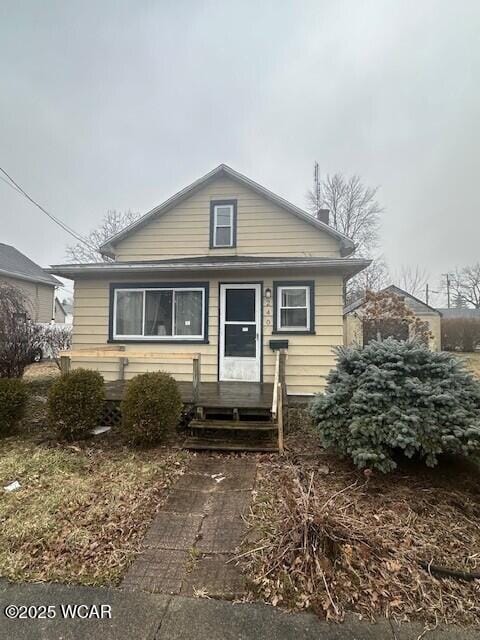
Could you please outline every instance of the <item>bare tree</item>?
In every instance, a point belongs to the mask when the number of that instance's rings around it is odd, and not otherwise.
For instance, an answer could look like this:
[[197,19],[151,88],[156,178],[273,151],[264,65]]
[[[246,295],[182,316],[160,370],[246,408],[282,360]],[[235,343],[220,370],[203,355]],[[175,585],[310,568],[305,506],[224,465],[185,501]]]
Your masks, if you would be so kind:
[[454,295],[454,299],[459,300],[463,300],[466,304],[480,310],[480,262],[477,262],[476,264],[459,269],[457,268],[454,273],[450,275],[450,288]]
[[43,343],[43,331],[42,327],[31,322],[29,309],[24,296],[18,288],[4,283],[0,283],[0,378],[18,378],[22,376],[26,367],[33,362],[37,356],[41,356]]
[[43,338],[47,353],[54,359],[59,369],[61,368],[61,364],[60,360],[61,352],[70,349],[72,341],[72,325],[60,325],[51,325],[44,328]]
[[394,283],[400,288],[414,296],[419,297],[423,297],[424,295],[429,276],[425,269],[418,266],[419,265],[411,266],[407,266],[403,265],[398,272],[394,274]]
[[386,287],[390,282],[389,269],[382,255],[373,259],[371,264],[348,282],[346,294],[346,304],[350,304],[359,298],[364,297],[367,291],[377,292]]
[[115,210],[108,210],[101,223],[97,228],[92,230],[86,238],[90,247],[80,242],[73,245],[69,245],[66,250],[66,257],[69,262],[82,263],[89,263],[103,261],[108,263],[111,259],[101,255],[97,249],[113,236],[138,219],[140,214],[129,210],[122,212]]
[[316,215],[318,208],[324,208],[330,210],[330,222],[331,226],[351,239],[356,245],[356,254],[367,258],[378,243],[379,216],[383,210],[377,200],[378,187],[373,188],[365,186],[358,175],[354,175],[348,178],[341,174],[337,173],[332,176],[328,175],[308,192],[308,207]]

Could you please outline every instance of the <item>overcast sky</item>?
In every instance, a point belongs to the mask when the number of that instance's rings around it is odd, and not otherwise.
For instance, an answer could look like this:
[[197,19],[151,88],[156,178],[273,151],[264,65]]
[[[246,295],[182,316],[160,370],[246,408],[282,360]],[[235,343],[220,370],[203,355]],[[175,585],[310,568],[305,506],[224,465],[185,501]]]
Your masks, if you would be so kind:
[[[302,207],[317,159],[322,173],[360,174],[367,185],[380,186],[379,199],[383,207],[381,248],[393,270],[404,264],[422,265],[430,272],[432,288],[443,271],[480,260],[479,154],[480,143],[480,2],[463,0],[289,1],[107,1],[0,0],[0,165],[49,210],[83,234],[96,225],[108,208],[147,211],[222,161]],[[42,265],[64,262],[67,235],[0,181],[0,241],[12,244]]]

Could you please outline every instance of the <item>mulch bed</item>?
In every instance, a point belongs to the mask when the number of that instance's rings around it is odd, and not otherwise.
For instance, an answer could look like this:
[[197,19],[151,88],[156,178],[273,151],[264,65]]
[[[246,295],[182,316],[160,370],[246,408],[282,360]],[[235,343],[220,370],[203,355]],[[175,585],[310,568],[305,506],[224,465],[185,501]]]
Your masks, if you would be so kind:
[[[399,621],[422,620],[434,626],[437,622],[480,625],[480,579],[469,579],[480,570],[480,474],[474,465],[465,461],[441,460],[438,468],[430,469],[418,463],[403,464],[396,472],[387,475],[358,471],[350,463],[322,450],[313,432],[305,425],[287,439],[287,454],[284,458],[264,456],[259,466],[259,475],[254,504],[248,519],[249,531],[239,560],[252,583],[251,597],[295,609],[312,609],[326,619],[341,620],[347,610],[371,618],[386,616]],[[445,577],[438,568],[452,570],[462,578]]]

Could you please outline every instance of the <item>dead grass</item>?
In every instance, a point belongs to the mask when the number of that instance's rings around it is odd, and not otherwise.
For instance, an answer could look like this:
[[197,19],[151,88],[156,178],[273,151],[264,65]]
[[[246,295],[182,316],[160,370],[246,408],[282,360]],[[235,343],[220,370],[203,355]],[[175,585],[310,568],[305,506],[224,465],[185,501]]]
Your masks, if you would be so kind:
[[134,452],[125,447],[114,448],[97,446],[44,446],[10,437],[0,443],[0,483],[2,487],[13,480],[20,481],[21,489],[12,493],[0,492],[0,575],[12,580],[33,581],[57,581],[88,584],[117,584],[130,561],[140,548],[142,538],[156,510],[164,498],[166,489],[175,477],[182,472],[185,456],[183,452],[164,449]]
[[475,352],[475,353],[456,354],[458,358],[464,361],[468,369],[469,369],[474,373],[476,377],[480,378],[480,353]]
[[341,620],[347,610],[372,618],[385,616],[400,620],[412,620],[480,625],[480,580],[466,581],[439,577],[422,568],[421,563],[426,562],[467,572],[477,571],[480,561],[480,478],[475,468],[447,461],[434,470],[412,464],[390,475],[366,475],[354,469],[350,464],[320,450],[311,431],[299,432],[288,439],[289,452],[285,460],[264,457],[261,464],[257,492],[249,519],[249,530],[241,561],[248,576],[254,585],[251,595],[272,603],[298,609],[312,608],[322,617]]
[[[141,547],[142,539],[156,511],[166,498],[166,489],[183,470],[188,455],[174,446],[159,447],[148,450],[134,450],[121,444],[118,434],[113,432],[70,445],[58,443],[46,424],[46,392],[54,374],[46,378],[37,376],[29,384],[31,392],[27,415],[17,435],[0,441],[0,575],[11,580],[28,581],[55,581],[95,585],[118,585],[127,566]],[[11,493],[4,492],[3,487],[14,480],[20,481],[21,489]]]

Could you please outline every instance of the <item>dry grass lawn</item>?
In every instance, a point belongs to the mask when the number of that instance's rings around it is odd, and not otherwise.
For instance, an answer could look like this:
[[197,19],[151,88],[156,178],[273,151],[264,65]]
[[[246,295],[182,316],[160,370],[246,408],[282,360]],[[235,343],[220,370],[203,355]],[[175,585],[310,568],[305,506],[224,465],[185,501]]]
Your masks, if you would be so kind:
[[[45,393],[49,383],[47,379],[37,377],[31,387],[32,391],[27,417],[18,435],[0,440],[0,575],[11,580],[32,581],[55,581],[96,585],[117,585],[127,566],[140,548],[142,539],[157,509],[166,496],[166,489],[183,470],[187,455],[173,446],[144,450],[134,450],[121,444],[118,434],[111,433],[73,444],[59,444],[45,425]],[[9,493],[2,488],[16,479],[21,485],[20,490]]]

